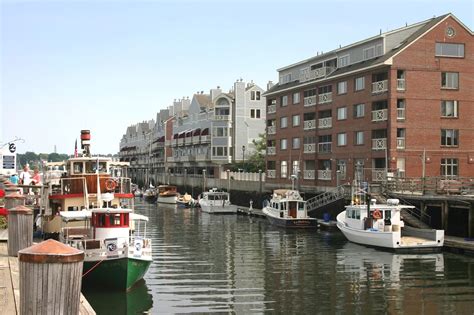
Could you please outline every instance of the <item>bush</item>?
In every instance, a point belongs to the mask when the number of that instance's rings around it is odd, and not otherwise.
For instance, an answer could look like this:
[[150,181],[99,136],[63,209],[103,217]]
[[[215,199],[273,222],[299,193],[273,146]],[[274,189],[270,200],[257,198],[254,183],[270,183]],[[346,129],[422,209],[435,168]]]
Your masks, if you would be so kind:
[[8,221],[6,217],[4,216],[0,216],[0,229],[6,229],[7,227],[7,223]]

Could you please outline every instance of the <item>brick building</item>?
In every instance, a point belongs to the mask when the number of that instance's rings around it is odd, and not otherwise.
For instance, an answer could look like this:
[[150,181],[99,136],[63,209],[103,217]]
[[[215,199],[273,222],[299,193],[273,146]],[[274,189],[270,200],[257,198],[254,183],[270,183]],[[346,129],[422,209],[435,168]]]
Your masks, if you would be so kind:
[[387,32],[279,69],[279,82],[265,93],[267,100],[267,187],[271,188],[291,185],[291,174],[296,176],[300,190],[321,190],[351,181],[358,172],[364,180],[370,182],[384,181],[388,175],[405,177],[440,176],[449,178],[474,176],[474,43],[472,31],[450,13],[442,16]]

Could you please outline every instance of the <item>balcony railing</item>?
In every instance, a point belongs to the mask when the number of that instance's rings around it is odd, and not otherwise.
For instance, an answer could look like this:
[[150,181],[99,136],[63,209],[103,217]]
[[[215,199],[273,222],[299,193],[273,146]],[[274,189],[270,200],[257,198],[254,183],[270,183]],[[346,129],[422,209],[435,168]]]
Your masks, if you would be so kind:
[[318,119],[318,129],[324,129],[331,128],[332,126],[332,117],[328,117],[324,118]]
[[331,180],[332,178],[332,174],[331,170],[318,170],[318,180]]
[[372,120],[373,122],[382,121],[386,121],[388,118],[388,110],[386,109],[382,109],[380,110],[376,110],[372,111]]
[[376,139],[372,139],[372,149],[375,150],[385,150],[387,146],[387,139],[385,138],[378,138]]
[[276,113],[276,105],[268,105],[267,108],[267,114],[272,114]]
[[405,138],[403,137],[397,137],[397,149],[405,149]]
[[318,102],[319,104],[323,104],[332,102],[332,92],[327,93],[319,94],[318,98]]
[[276,178],[276,170],[267,170],[267,177],[270,178]]
[[377,81],[372,83],[372,93],[374,94],[378,93],[382,93],[388,90],[388,80],[383,80],[381,81]]
[[316,127],[316,120],[307,120],[305,121],[304,122],[304,130],[308,130],[315,129]]
[[198,144],[200,141],[200,136],[193,136],[192,139],[192,143],[194,144]]
[[327,67],[324,67],[320,68],[303,72],[300,77],[300,82],[305,82],[311,80],[318,79],[324,77],[329,72],[329,68]]
[[321,153],[331,153],[332,147],[332,142],[320,142],[322,143],[318,143],[318,152]]
[[312,144],[304,144],[304,153],[315,153],[316,151],[316,144],[314,143]]
[[230,115],[214,115],[214,120],[225,121],[230,119]]
[[372,181],[376,182],[380,182],[385,180],[386,176],[386,170],[384,169],[372,169]]
[[404,91],[405,89],[405,79],[397,79],[397,90],[400,91]]
[[397,120],[404,120],[405,118],[405,108],[397,108]]
[[195,160],[198,161],[206,161],[210,160],[210,154],[208,153],[204,154],[197,154]]
[[303,178],[307,180],[314,180],[315,178],[315,170],[304,170],[303,174]]
[[305,107],[314,106],[316,105],[316,95],[312,96],[306,97],[304,99],[304,105]]
[[268,126],[267,128],[267,132],[269,135],[273,135],[276,134],[276,126]]
[[276,155],[276,147],[267,147],[267,155]]
[[205,136],[201,136],[201,143],[209,143],[211,140],[211,136],[209,135],[203,135]]

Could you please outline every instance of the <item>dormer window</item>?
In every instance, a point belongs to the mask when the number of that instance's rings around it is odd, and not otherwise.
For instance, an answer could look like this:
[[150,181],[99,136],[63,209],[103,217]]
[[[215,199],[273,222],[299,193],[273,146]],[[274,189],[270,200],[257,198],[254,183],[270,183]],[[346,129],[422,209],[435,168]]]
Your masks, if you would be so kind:
[[348,54],[340,57],[339,56],[338,62],[338,66],[339,68],[342,67],[348,66],[350,62],[350,55]]

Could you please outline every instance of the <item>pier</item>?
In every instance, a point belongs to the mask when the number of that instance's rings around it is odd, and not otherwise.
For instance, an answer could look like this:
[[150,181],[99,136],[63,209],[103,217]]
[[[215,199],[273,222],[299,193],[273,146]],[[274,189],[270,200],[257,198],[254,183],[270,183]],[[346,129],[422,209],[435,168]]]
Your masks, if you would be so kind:
[[[7,243],[4,236],[7,235],[6,230],[0,230],[0,306],[2,306],[2,314],[20,314],[20,298],[19,275],[19,265],[17,257],[8,256]],[[91,306],[81,293],[80,306],[80,315],[91,315],[96,314]]]

